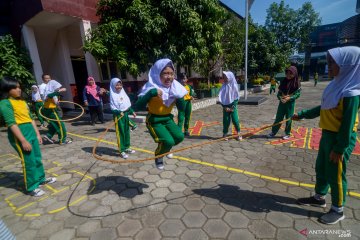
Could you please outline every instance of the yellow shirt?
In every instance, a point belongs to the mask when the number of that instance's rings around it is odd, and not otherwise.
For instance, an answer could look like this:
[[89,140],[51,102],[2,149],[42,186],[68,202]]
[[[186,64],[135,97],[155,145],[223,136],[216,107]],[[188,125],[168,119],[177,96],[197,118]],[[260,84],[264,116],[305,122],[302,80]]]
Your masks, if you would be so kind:
[[272,86],[276,85],[276,80],[275,79],[271,79],[271,84]]
[[158,97],[152,97],[148,103],[148,109],[150,114],[161,115],[166,115],[170,114],[175,103],[175,100],[168,108],[167,106],[163,104],[163,102],[162,98]]
[[29,108],[27,104],[24,100],[16,99],[12,99],[10,98],[8,99],[12,107],[15,121],[17,125],[25,123],[29,123],[32,122],[32,117],[31,119]]
[[48,98],[45,100],[44,107],[44,108],[53,109],[57,107],[57,105],[56,105],[54,100],[52,98]]
[[[331,131],[335,132],[339,132],[340,127],[343,116],[342,117],[343,109],[343,100],[342,98],[339,102],[338,106],[336,108],[324,110],[320,110],[320,122],[319,124],[320,128]],[[353,131],[357,131],[358,123],[359,122],[358,118],[358,114],[357,113]]]
[[191,93],[190,95],[191,91],[191,88],[187,85],[185,85],[185,89],[186,89],[188,93],[184,96],[184,100],[191,100]]

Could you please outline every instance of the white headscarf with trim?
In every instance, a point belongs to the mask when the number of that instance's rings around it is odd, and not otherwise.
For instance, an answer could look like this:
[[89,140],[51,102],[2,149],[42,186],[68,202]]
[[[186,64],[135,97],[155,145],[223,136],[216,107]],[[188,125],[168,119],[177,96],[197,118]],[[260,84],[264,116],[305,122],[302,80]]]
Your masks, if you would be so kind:
[[110,84],[110,106],[111,110],[116,110],[124,112],[124,111],[128,110],[131,106],[131,102],[129,98],[124,89],[123,87],[119,93],[116,89],[116,84],[119,82],[123,82],[118,78],[112,78]]
[[150,90],[154,88],[161,89],[163,94],[162,95],[163,102],[168,108],[176,99],[184,97],[187,93],[187,91],[184,86],[174,79],[170,87],[166,88],[162,83],[160,79],[160,75],[164,68],[168,66],[172,68],[174,71],[174,67],[173,64],[171,60],[166,58],[167,59],[161,59],[155,62],[155,63],[151,68],[148,75],[149,79],[149,80],[143,87],[139,95],[139,96],[143,96],[144,95]]
[[[44,97],[45,101],[47,99],[47,95],[48,95],[55,92],[55,90],[56,90],[62,87],[62,85],[58,82],[55,80],[50,80],[46,85],[44,92]],[[58,99],[56,96],[52,98],[56,104],[58,103]]]
[[229,71],[223,71],[223,72],[226,76],[228,80],[228,82],[224,82],[220,90],[219,95],[219,100],[222,105],[228,105],[232,103],[240,97],[238,86],[236,79],[233,73]]
[[325,89],[323,93],[322,98],[321,109],[330,109],[335,108],[338,104],[341,98],[345,97],[349,97],[356,96],[360,95],[360,48],[353,46],[346,47],[342,47],[330,49],[328,52],[335,61],[340,68],[339,74],[331,81]]
[[[32,92],[32,101],[36,102],[40,100],[42,100],[40,95],[40,91],[37,85],[33,85],[31,86]],[[36,88],[37,91],[35,92],[34,93],[33,88]]]

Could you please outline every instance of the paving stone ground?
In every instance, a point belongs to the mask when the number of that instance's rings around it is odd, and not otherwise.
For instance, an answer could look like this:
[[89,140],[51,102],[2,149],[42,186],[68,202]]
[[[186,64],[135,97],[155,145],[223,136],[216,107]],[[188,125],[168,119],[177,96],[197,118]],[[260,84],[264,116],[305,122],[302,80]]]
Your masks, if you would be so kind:
[[[318,119],[295,122],[293,126],[294,137],[286,142],[278,138],[270,140],[264,137],[268,129],[240,142],[234,140],[224,141],[176,153],[177,159],[165,159],[165,171],[155,169],[153,161],[127,164],[113,164],[95,160],[91,153],[96,138],[105,130],[106,125],[89,126],[85,117],[79,121],[65,124],[74,143],[63,146],[54,144],[41,146],[45,168],[48,176],[56,176],[58,180],[54,185],[42,187],[46,192],[45,197],[35,198],[23,194],[22,165],[8,143],[5,128],[0,133],[0,217],[18,239],[150,239],[307,239],[360,239],[360,197],[348,197],[345,210],[346,220],[329,227],[320,223],[316,219],[329,209],[297,206],[296,198],[310,196],[313,192],[311,185],[315,180],[314,166],[317,153],[315,149],[319,139]],[[215,122],[222,122],[222,109],[218,104],[193,112],[191,126],[202,123],[210,125],[198,129],[175,149],[214,139],[222,136],[222,125]],[[278,103],[275,95],[270,96],[263,92],[270,100],[259,106],[238,106],[240,121],[244,133],[273,122]],[[131,144],[138,152],[129,158],[136,159],[152,156],[148,151],[154,151],[156,147],[144,124],[140,124],[137,130],[131,133]],[[329,82],[320,82],[315,89],[312,82],[302,83],[303,91],[297,102],[297,110],[319,105],[322,91]],[[360,152],[358,147],[348,163],[347,173],[349,190],[360,194]],[[104,139],[109,142],[98,145],[97,154],[119,161],[114,130],[110,130]],[[328,195],[328,207],[331,202]],[[284,133],[280,129],[279,136]]]

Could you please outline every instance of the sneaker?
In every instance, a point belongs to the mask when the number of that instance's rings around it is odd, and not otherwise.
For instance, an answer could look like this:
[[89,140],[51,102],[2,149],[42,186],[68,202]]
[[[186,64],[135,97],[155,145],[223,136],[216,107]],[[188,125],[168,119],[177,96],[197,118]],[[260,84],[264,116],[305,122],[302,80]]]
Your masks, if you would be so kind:
[[48,128],[47,127],[45,124],[41,124],[40,127],[40,129],[44,130]]
[[48,143],[54,144],[54,140],[50,139],[49,137],[45,135],[44,137],[43,135],[43,142]]
[[129,154],[132,154],[136,152],[136,151],[130,148],[128,149],[126,149],[125,152]]
[[121,152],[120,155],[122,158],[127,159],[128,157],[128,156],[125,152]]
[[282,137],[283,140],[287,140],[290,139],[291,136],[290,135],[286,135]]
[[72,143],[72,140],[68,139],[66,139],[66,140],[60,143],[60,145],[63,145]]
[[237,141],[241,141],[243,139],[242,136],[238,136],[236,139]]
[[227,136],[225,133],[222,138],[225,138],[224,141],[228,141],[230,139],[226,138]]
[[184,136],[190,136],[190,133],[187,131],[185,131],[184,134]]
[[275,134],[271,132],[271,133],[267,135],[267,138],[274,138],[276,134]]
[[319,221],[325,224],[329,224],[330,225],[335,224],[340,221],[346,218],[343,212],[338,212],[332,209],[329,209],[331,210],[327,213],[323,215],[319,218]]
[[312,206],[325,208],[326,207],[326,203],[325,199],[323,199],[317,200],[313,195],[312,197],[306,198],[299,198],[297,201],[297,203],[301,205]]
[[161,157],[162,158],[157,158],[155,159],[155,163],[156,167],[160,170],[163,170],[164,168],[163,158]]
[[51,184],[56,182],[56,178],[54,177],[49,177],[45,179],[46,180],[39,185]]
[[133,125],[135,126],[132,126],[130,130],[132,131],[136,130],[137,126],[138,125]]
[[174,157],[173,153],[169,153],[171,154],[167,154],[166,157],[170,159],[172,159]]
[[39,188],[37,188],[34,190],[27,193],[31,196],[38,197],[39,197],[45,194],[45,192]]

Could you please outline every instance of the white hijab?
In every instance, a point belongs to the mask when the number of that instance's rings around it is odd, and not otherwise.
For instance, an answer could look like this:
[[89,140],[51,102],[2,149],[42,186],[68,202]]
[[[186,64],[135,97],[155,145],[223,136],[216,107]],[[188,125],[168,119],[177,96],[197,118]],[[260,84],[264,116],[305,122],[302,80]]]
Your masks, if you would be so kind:
[[228,80],[228,82],[224,83],[221,88],[219,94],[219,100],[222,105],[228,105],[232,103],[240,97],[238,86],[237,82],[233,73],[229,71],[223,71],[223,72],[226,76]]
[[[40,100],[41,100],[40,91],[38,87],[39,86],[33,85],[31,86],[32,90],[32,101],[36,102]],[[37,91],[35,92],[34,93],[33,88],[36,88]]]
[[356,96],[360,95],[360,48],[353,46],[346,47],[342,47],[330,49],[328,52],[335,61],[340,68],[339,74],[331,81],[325,89],[323,93],[322,98],[321,109],[330,109],[335,108],[338,104],[341,98],[345,97],[349,97]]
[[118,78],[112,78],[110,84],[110,104],[111,110],[116,110],[121,111],[123,112],[127,110],[131,107],[131,103],[129,98],[124,89],[123,87],[120,92],[117,91],[115,87],[118,82],[120,82],[122,81]]
[[149,79],[149,80],[143,87],[139,95],[140,96],[141,96],[145,95],[148,91],[154,88],[161,89],[163,94],[162,95],[163,102],[168,108],[176,99],[184,97],[187,93],[187,91],[184,86],[174,79],[170,87],[168,88],[164,87],[160,79],[160,75],[164,68],[168,66],[169,66],[173,69],[174,69],[173,62],[169,59],[161,59],[157,61],[154,64],[151,68],[148,75]]
[[[47,99],[47,95],[48,95],[55,92],[55,90],[56,90],[62,87],[62,85],[60,83],[55,80],[50,80],[46,85],[44,92],[44,97],[45,101]],[[57,96],[53,97],[54,102],[57,104],[58,100]]]

